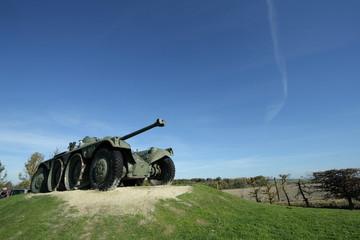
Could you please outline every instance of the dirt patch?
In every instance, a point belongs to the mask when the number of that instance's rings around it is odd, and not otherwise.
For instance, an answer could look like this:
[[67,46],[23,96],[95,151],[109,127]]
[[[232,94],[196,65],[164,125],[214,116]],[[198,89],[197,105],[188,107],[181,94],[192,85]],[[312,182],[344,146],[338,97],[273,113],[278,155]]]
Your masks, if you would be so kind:
[[79,238],[80,239],[90,239],[91,235],[91,233],[84,233],[86,234],[82,234]]
[[178,208],[172,207],[168,207],[169,209],[177,215],[184,216],[186,216],[186,211]]
[[203,219],[197,219],[197,221],[196,221],[198,225],[203,226],[208,226],[209,224],[210,223]]
[[147,215],[155,209],[155,204],[162,199],[174,199],[178,196],[185,193],[191,192],[192,188],[191,186],[172,186],[164,185],[166,186],[136,187],[122,187],[111,191],[85,190],[80,190],[59,192],[55,192],[40,194],[30,194],[30,196],[49,195],[58,197],[66,201],[69,206],[79,210],[73,214],[80,215],[94,215],[98,213],[113,215],[123,215],[128,214],[132,215],[141,214]]
[[164,232],[163,233],[164,235],[168,235],[172,234],[175,230],[176,229],[174,225],[167,225],[165,228]]

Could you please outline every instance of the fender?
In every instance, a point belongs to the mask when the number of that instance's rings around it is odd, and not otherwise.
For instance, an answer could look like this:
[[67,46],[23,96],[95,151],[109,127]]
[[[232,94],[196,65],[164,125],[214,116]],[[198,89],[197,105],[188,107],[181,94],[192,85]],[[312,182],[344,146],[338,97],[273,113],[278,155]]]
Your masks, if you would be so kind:
[[160,149],[155,147],[151,147],[148,151],[147,157],[147,160],[150,164],[155,162],[160,159],[161,159],[166,156],[173,156],[174,154],[172,149],[170,148],[164,149]]
[[104,146],[109,145],[113,148],[123,149],[127,149],[129,150],[131,149],[130,145],[116,136],[117,137],[105,137],[102,139],[92,138],[95,139],[88,142],[81,142],[79,147],[77,149],[73,149],[78,152],[82,152],[82,156],[86,159],[92,158],[95,151],[96,150]]
[[55,159],[50,159],[48,160],[43,162],[39,165],[37,169],[41,168],[41,167],[47,170],[50,170],[52,163],[52,161]]
[[114,148],[120,148],[131,149],[130,145],[119,137],[117,136],[113,137],[105,137],[102,139],[100,140],[104,141],[108,141]]

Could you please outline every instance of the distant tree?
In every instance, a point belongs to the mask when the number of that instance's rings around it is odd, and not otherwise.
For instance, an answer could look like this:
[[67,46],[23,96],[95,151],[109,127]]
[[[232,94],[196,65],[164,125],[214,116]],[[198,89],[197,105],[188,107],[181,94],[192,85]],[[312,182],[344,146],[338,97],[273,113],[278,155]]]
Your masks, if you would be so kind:
[[231,179],[225,178],[223,180],[222,178],[221,187],[222,189],[226,189],[231,188],[232,184],[233,186],[232,182],[233,182]]
[[243,188],[248,187],[248,183],[247,185],[248,179],[246,178],[235,178],[231,187],[234,188]]
[[298,191],[295,197],[298,197],[300,194],[307,207],[310,207],[309,199],[308,195],[309,197],[315,191],[312,185],[309,185],[305,184],[303,179],[299,179],[297,183],[298,189]]
[[31,156],[25,164],[25,167],[23,171],[19,173],[19,175],[18,176],[21,181],[18,185],[25,188],[29,188],[30,186],[32,176],[34,175],[39,165],[44,159],[44,155],[40,153],[37,152],[31,155]]
[[263,185],[264,185],[264,184],[266,181],[266,177],[265,177],[261,175],[254,177],[255,181],[260,184]]
[[276,178],[274,176],[274,183],[276,191],[276,194],[279,202],[281,200],[280,197],[278,187]]
[[272,190],[273,185],[271,181],[272,181],[272,178],[270,177],[266,177],[265,180],[264,184],[265,188],[264,192],[268,197],[269,203],[272,204],[274,200],[275,196],[275,192],[273,191]]
[[289,206],[291,206],[290,200],[288,194],[286,190],[286,182],[287,178],[291,175],[289,174],[282,174],[278,175],[281,177],[281,187],[284,193],[287,200]]
[[261,176],[256,176],[258,177],[253,177],[248,180],[248,184],[253,188],[252,192],[249,194],[254,197],[257,202],[261,202],[259,195],[261,191],[260,191],[263,186],[264,186],[266,181],[265,182],[265,177]]
[[328,192],[332,196],[339,199],[345,198],[348,202],[350,210],[354,208],[353,200],[360,200],[360,168],[349,168],[345,169],[336,170],[336,169],[320,172],[313,172],[314,181],[321,184],[320,188]]
[[216,184],[216,189],[221,190],[222,190],[222,181],[221,177],[217,177],[215,180]]
[[7,182],[7,173],[5,169],[5,165],[2,164],[0,160],[0,186],[1,188],[5,186],[6,186]]
[[246,178],[226,178],[222,179],[219,177],[214,179],[212,178],[208,178],[204,179],[200,178],[188,179],[176,179],[173,181],[173,185],[189,185],[197,183],[201,184],[218,189],[220,189],[243,188],[248,187],[248,183],[247,185],[248,179]]

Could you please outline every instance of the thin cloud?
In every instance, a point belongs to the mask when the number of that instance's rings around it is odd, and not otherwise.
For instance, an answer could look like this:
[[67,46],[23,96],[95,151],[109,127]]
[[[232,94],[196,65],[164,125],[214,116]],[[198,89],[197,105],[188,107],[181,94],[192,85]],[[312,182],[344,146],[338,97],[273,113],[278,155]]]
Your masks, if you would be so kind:
[[278,35],[278,24],[276,11],[272,0],[267,0],[268,12],[268,18],[270,26],[270,30],[272,38],[274,54],[276,63],[281,76],[282,88],[284,96],[281,102],[275,104],[269,105],[267,113],[266,120],[269,121],[275,118],[281,111],[285,104],[287,98],[288,92],[288,83],[287,85],[288,80],[286,62],[282,54],[280,47]]
[[65,141],[55,137],[51,137],[43,135],[36,133],[21,131],[14,130],[0,129],[0,143],[4,146],[8,145],[12,145],[16,148],[28,148],[32,147],[43,148],[53,148],[57,146],[64,145]]
[[266,121],[269,121],[273,119],[280,113],[282,109],[285,104],[285,100],[287,99],[284,99],[283,101],[269,105],[267,106],[267,110]]

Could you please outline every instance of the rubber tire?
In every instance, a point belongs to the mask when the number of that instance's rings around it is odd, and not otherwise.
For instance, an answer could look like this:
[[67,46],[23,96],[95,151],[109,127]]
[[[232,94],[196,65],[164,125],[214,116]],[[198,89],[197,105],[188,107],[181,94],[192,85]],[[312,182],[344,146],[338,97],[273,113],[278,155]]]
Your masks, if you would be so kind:
[[152,164],[159,164],[161,170],[161,174],[150,177],[148,178],[150,185],[154,186],[159,185],[170,185],[175,176],[175,166],[171,158],[169,157],[165,157],[159,160]]
[[[50,192],[53,191],[57,190],[58,186],[59,186],[61,181],[63,177],[63,173],[64,167],[62,160],[58,158],[58,159],[53,160],[53,162],[50,170],[49,171],[47,183],[48,184],[47,187]],[[60,169],[55,169],[55,167],[59,167],[58,165],[54,165],[58,163],[56,162],[59,161]],[[55,184],[54,182],[55,180]],[[54,178],[56,179],[53,179]]]
[[84,166],[85,166],[82,159],[81,154],[77,153],[70,158],[66,166],[64,173],[64,186],[66,190],[71,190],[78,189],[82,179],[84,170]]
[[[110,150],[106,148],[100,148],[95,154],[91,163],[90,170],[90,175],[89,177],[91,188],[100,190],[105,191],[114,189],[119,185],[122,174],[123,168],[123,158],[121,152],[118,150]],[[99,174],[95,173],[100,173],[95,170],[99,168],[99,163],[105,165],[106,169],[105,173],[99,179]]]
[[[44,168],[45,167],[40,167],[35,173],[32,178],[30,186],[30,189],[32,193],[42,193],[49,192],[47,184],[48,180],[48,178],[49,170]],[[41,183],[40,182],[41,186],[39,187],[37,182],[38,178],[41,174],[43,175],[43,179]]]
[[125,187],[130,186],[141,186],[143,184],[144,180],[145,179],[136,179],[134,180],[123,180],[122,182]]

